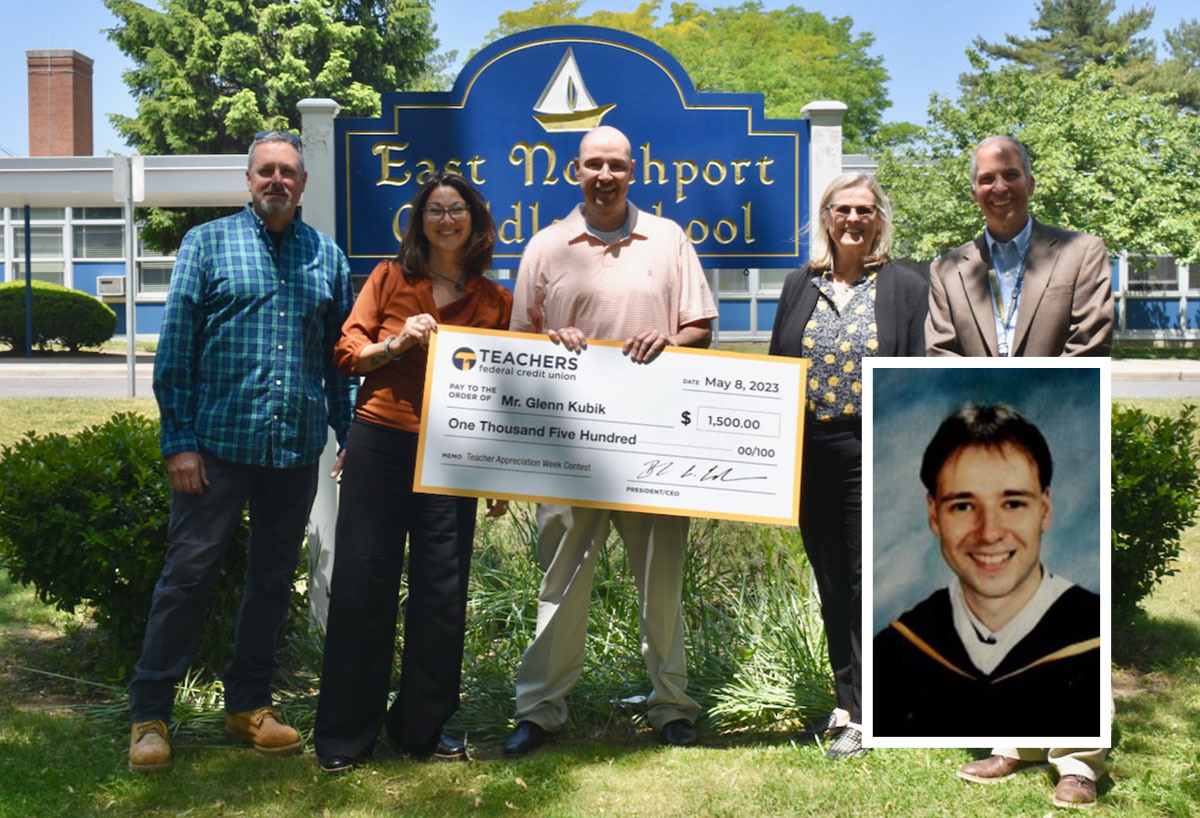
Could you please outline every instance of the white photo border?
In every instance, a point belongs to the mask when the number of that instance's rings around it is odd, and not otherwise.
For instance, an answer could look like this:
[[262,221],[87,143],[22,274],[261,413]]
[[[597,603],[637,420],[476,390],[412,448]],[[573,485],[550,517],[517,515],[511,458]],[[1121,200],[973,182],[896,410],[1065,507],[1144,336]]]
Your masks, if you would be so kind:
[[[1104,358],[877,358],[863,358],[864,371],[863,416],[863,478],[862,649],[864,746],[875,747],[953,748],[964,747],[1111,747],[1112,712],[1111,667],[1111,507],[1111,360]],[[1065,736],[1049,732],[1037,735],[1001,736],[974,735],[967,729],[962,734],[946,736],[880,737],[874,736],[874,667],[873,644],[875,613],[875,481],[874,469],[876,438],[874,425],[875,371],[887,369],[931,370],[981,370],[1001,373],[1019,370],[1068,369],[1098,371],[1099,399],[1095,409],[1097,414],[1099,469],[1099,530],[1098,555],[1101,604],[1100,691],[1100,734],[1095,736]],[[912,478],[923,495],[917,475],[920,461],[913,463]],[[980,399],[964,393],[954,397],[957,403]],[[970,728],[970,714],[963,713],[960,722],[964,728]],[[932,419],[933,429],[945,417]],[[903,434],[912,430],[896,430],[894,434]],[[926,445],[931,434],[919,445]]]

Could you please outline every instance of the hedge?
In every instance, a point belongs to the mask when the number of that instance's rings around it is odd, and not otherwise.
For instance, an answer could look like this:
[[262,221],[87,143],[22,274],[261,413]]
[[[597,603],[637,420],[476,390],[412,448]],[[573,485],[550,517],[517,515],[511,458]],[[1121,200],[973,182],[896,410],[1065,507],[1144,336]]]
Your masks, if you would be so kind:
[[[97,347],[111,338],[116,328],[117,318],[113,310],[93,296],[60,285],[38,281],[32,281],[33,310],[33,342],[35,347],[44,349],[53,344],[65,346],[75,353],[82,347]],[[26,348],[25,284],[22,280],[0,284],[0,342],[9,344],[15,352],[24,352]]]

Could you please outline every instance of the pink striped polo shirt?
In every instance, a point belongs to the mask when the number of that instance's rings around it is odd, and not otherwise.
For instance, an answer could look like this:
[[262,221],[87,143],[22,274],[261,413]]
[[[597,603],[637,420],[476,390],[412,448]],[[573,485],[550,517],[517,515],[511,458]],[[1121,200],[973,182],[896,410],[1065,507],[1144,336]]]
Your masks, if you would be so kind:
[[688,323],[716,317],[717,311],[697,255],[686,235],[675,222],[640,210],[629,202],[629,236],[609,245],[587,233],[580,204],[565,218],[543,229],[531,238],[521,258],[509,330],[540,333],[574,326],[591,338],[622,341],[649,327],[671,335]]

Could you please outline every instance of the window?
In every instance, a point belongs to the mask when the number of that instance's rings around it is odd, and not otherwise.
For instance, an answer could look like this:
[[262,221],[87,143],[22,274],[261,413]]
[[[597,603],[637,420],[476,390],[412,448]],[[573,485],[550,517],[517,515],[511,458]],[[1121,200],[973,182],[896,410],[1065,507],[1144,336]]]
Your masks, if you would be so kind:
[[[65,208],[39,207],[30,207],[30,221],[62,221],[65,217]],[[23,208],[19,207],[12,210],[13,222],[23,221],[24,217]]]
[[156,259],[152,260],[140,260],[137,265],[138,272],[139,294],[164,294],[168,291],[169,283],[174,262],[169,259]]
[[710,287],[715,280],[719,283],[719,294],[724,295],[744,294],[749,292],[749,282],[748,271],[743,268],[734,268],[730,269],[714,269],[708,270]]
[[[65,283],[64,278],[65,263],[63,256],[63,229],[59,226],[32,226],[30,235],[32,263],[30,268],[33,279],[61,285]],[[25,256],[25,231],[23,224],[13,228],[13,280],[20,280],[24,278],[25,272],[24,262]],[[32,210],[50,210],[45,208],[35,208]]]
[[1129,256],[1128,261],[1128,279],[1125,290],[1131,292],[1165,292],[1178,290],[1178,276],[1176,262],[1172,256]]
[[[72,231],[73,243],[72,255],[75,260],[104,260],[121,259],[125,258],[123,219],[123,210],[118,207],[84,207],[72,209],[73,225]],[[105,222],[95,224],[90,222]]]
[[119,259],[124,257],[124,231],[122,225],[97,225],[76,223],[73,228],[74,242],[74,258],[84,260]]
[[1200,264],[1192,264],[1187,267],[1188,284],[1189,290],[1200,290]]
[[168,291],[171,274],[174,264],[174,257],[164,255],[159,251],[145,245],[140,237],[140,223],[138,227],[139,233],[137,241],[138,254],[137,259],[137,292],[138,296],[147,295],[165,295]]
[[123,220],[124,216],[122,207],[84,207],[75,211],[75,216],[76,220]]
[[781,291],[785,279],[793,271],[790,269],[783,268],[781,269],[759,269],[759,289],[762,291],[775,292]]

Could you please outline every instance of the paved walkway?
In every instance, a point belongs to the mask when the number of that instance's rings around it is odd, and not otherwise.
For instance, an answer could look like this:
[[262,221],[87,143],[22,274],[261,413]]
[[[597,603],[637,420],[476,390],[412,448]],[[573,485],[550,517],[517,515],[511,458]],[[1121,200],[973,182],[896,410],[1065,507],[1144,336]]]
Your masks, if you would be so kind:
[[1161,360],[1127,359],[1112,361],[1112,381],[1111,396],[1115,398],[1185,398],[1200,397],[1200,360]]
[[[79,397],[108,398],[129,396],[127,362],[124,355],[116,354],[39,357],[35,354],[32,358],[0,356],[0,397]],[[137,397],[152,398],[153,355],[138,354],[135,365],[135,393]]]
[[[64,356],[24,358],[0,355],[0,397],[123,397],[128,395],[128,375],[126,357],[120,353],[76,357]],[[1200,396],[1200,360],[1157,360],[1128,359],[1112,361],[1113,397],[1173,397]],[[135,367],[137,397],[151,397],[153,355],[139,353]]]

